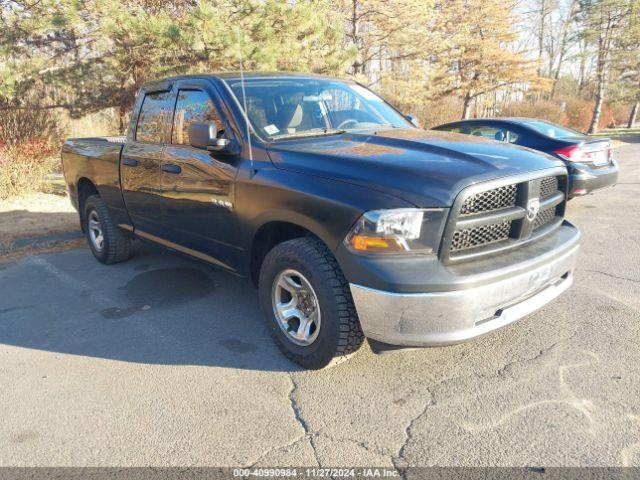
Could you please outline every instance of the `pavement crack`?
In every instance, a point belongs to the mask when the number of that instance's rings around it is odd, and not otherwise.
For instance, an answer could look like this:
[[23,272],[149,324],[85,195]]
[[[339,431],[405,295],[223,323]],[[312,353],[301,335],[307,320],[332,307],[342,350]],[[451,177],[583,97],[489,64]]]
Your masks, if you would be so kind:
[[262,460],[270,454],[287,449],[294,446],[301,441],[307,438],[306,434],[295,438],[294,440],[284,445],[269,448],[264,452],[254,461],[246,468],[253,468],[257,466]]
[[616,275],[598,270],[586,270],[593,273],[597,273],[611,278],[627,281],[635,283],[640,283],[640,280],[635,279],[623,276]]
[[555,348],[559,345],[566,342],[571,340],[577,336],[577,332],[555,342],[549,346],[544,347],[538,351],[538,353],[532,357],[520,359],[515,360],[506,364],[499,369],[495,375],[500,377],[505,375],[509,369],[511,369],[514,365],[526,363],[533,362],[545,355],[548,352]]
[[297,401],[295,398],[295,393],[298,389],[298,385],[290,371],[289,376],[291,383],[291,389],[289,390],[288,397],[293,414],[295,422],[299,425],[302,430],[302,434],[298,436],[286,444],[269,448],[265,451],[254,461],[249,466],[249,468],[254,467],[266,457],[270,454],[285,450],[294,446],[305,439],[308,440],[310,446],[313,452],[316,461],[319,467],[320,463],[315,442],[315,437],[320,435],[316,433],[312,432],[307,422],[303,417]]
[[323,433],[318,432],[314,436],[317,438],[321,437],[329,440],[333,442],[347,442],[352,443],[365,450],[369,452],[374,453],[378,455],[386,457],[393,456],[388,450],[378,448],[365,441],[355,439],[347,437],[334,437],[330,435]]
[[427,388],[430,398],[418,415],[414,417],[410,420],[405,428],[405,440],[398,450],[397,454],[391,458],[392,463],[403,479],[407,479],[407,469],[409,464],[406,458],[406,449],[409,443],[413,438],[413,429],[414,425],[421,417],[425,415],[430,408],[436,404],[435,398],[431,390]]
[[308,438],[308,440],[318,466],[321,466],[315,442],[314,434],[311,430],[307,422],[303,417],[297,401],[295,398],[295,393],[298,388],[298,385],[290,371],[289,376],[292,387],[289,392],[288,397],[295,420],[303,430],[305,438]]

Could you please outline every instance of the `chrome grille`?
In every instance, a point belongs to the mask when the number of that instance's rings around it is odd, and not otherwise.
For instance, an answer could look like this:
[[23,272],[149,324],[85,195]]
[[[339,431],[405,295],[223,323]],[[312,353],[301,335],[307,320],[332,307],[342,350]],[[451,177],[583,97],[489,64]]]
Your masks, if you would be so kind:
[[555,218],[556,214],[556,208],[552,207],[544,210],[541,210],[536,217],[533,222],[533,229],[535,230],[543,226],[548,224]]
[[467,198],[461,208],[460,215],[467,215],[482,212],[488,212],[510,207],[515,205],[517,189],[516,185],[508,185],[501,187],[492,189]]
[[451,251],[457,251],[472,248],[483,245],[487,245],[507,239],[511,226],[511,221],[502,221],[502,222],[470,229],[457,230],[454,234],[451,246]]
[[469,187],[459,195],[453,207],[446,230],[441,253],[445,261],[459,261],[480,256],[496,251],[510,248],[553,230],[553,225],[558,226],[563,215],[565,206],[566,175],[558,169],[543,177],[537,177],[533,174],[516,176],[509,184],[508,179],[482,184],[477,184]]
[[556,192],[559,188],[558,182],[558,178],[554,176],[550,177],[546,177],[541,180],[540,185],[539,194],[540,198],[546,198],[550,196]]

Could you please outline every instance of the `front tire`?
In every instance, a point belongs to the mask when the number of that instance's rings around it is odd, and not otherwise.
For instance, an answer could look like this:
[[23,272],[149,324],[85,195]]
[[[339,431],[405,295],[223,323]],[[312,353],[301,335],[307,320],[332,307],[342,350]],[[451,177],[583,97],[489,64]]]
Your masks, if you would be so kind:
[[130,255],[130,246],[131,240],[114,224],[104,201],[97,195],[93,195],[88,197],[84,205],[83,214],[83,227],[91,250],[95,258],[99,261],[106,264],[114,264],[128,259]]
[[314,238],[305,237],[284,242],[273,248],[267,255],[260,270],[259,285],[260,304],[267,319],[271,334],[277,346],[289,359],[306,368],[318,369],[339,363],[360,348],[364,338],[346,279],[333,255],[323,243]]

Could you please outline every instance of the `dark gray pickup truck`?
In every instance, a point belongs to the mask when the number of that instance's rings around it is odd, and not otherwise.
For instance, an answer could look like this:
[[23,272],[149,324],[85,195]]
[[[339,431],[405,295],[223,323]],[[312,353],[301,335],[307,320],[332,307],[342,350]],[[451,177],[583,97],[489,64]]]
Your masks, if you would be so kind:
[[551,301],[570,286],[579,243],[579,231],[564,219],[568,174],[561,162],[529,149],[463,135],[421,130],[378,96],[357,83],[316,76],[288,74],[250,74],[243,80],[236,74],[181,76],[145,85],[138,95],[126,138],[68,139],[61,149],[67,186],[95,258],[108,264],[128,259],[131,239],[153,242],[253,281],[275,342],[289,358],[308,368],[321,368],[357,351],[366,336],[375,352],[402,347],[449,345],[468,340],[514,322]]

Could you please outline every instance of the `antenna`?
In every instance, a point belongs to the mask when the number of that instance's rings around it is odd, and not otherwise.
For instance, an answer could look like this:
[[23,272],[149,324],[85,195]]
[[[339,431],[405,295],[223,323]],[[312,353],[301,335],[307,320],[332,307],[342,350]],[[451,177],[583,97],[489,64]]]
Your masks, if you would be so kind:
[[251,143],[251,139],[250,124],[247,112],[247,106],[245,85],[243,67],[241,43],[241,34],[240,27],[237,27],[237,41],[238,55],[240,67],[241,87],[242,91],[243,103],[243,113],[245,120],[249,154],[250,164],[250,179],[254,174],[254,168],[252,147]]

